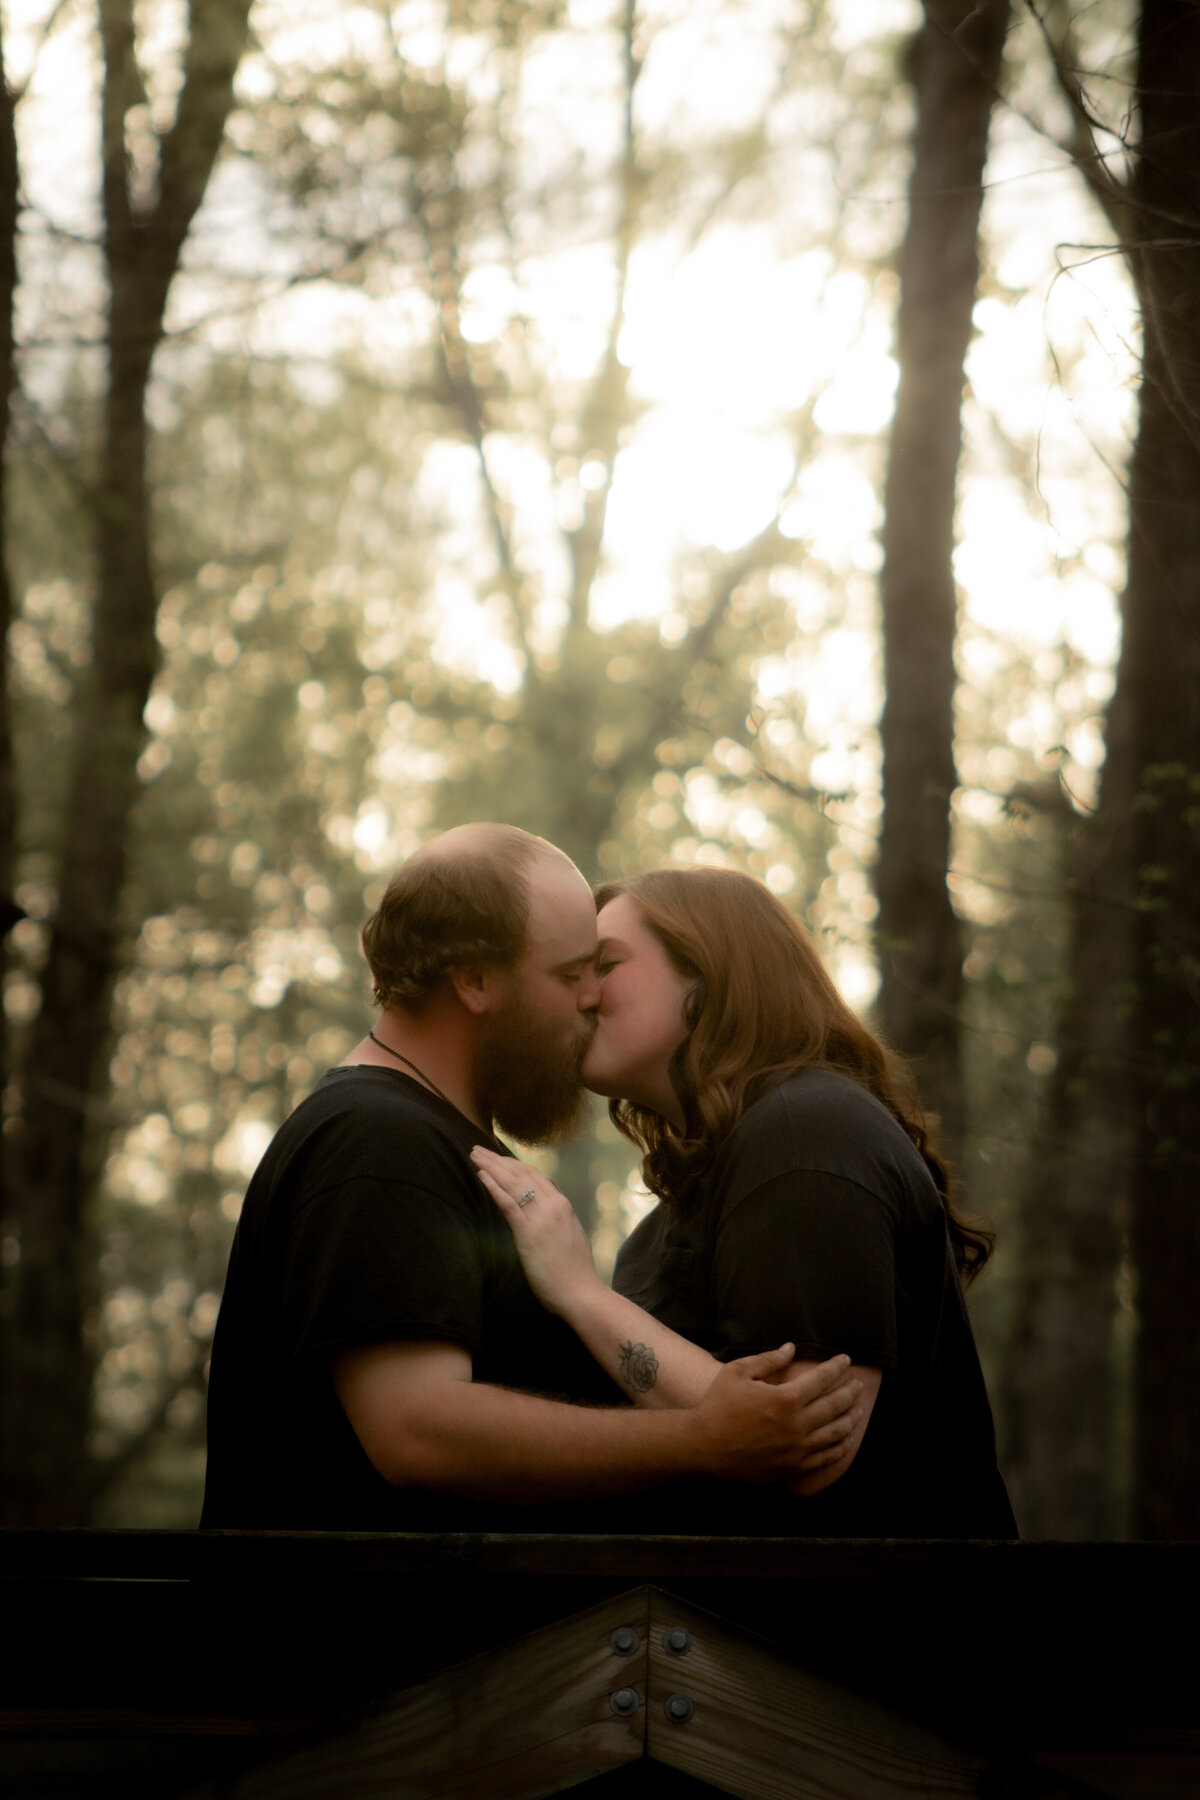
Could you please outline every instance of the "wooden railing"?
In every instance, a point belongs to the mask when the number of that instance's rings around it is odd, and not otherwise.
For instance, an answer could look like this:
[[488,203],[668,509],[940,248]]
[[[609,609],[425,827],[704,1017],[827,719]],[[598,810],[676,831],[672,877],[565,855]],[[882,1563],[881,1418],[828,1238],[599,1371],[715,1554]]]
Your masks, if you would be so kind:
[[754,1800],[888,1800],[889,1794],[990,1795],[1012,1800],[1088,1791],[1138,1800],[1186,1800],[1200,1794],[1200,1690],[1193,1651],[1200,1545],[1072,1545],[551,1536],[48,1532],[0,1534],[0,1789],[15,1798],[162,1800],[194,1790],[246,1800],[315,1800],[553,1795],[591,1777],[646,1782],[648,1766]]

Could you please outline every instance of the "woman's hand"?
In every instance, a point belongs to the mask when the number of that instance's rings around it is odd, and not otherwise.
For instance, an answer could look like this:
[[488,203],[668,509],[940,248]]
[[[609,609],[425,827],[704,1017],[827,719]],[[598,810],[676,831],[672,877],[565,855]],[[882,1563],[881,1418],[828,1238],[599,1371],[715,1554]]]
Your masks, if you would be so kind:
[[550,1311],[568,1318],[579,1297],[600,1284],[587,1235],[567,1198],[542,1172],[511,1157],[500,1156],[480,1146],[470,1153],[480,1180],[505,1216],[529,1284],[542,1304]]
[[565,1319],[600,1365],[636,1408],[673,1410],[700,1407],[720,1440],[731,1415],[755,1414],[749,1439],[736,1437],[736,1446],[752,1445],[752,1461],[765,1456],[765,1466],[751,1477],[738,1467],[721,1470],[734,1478],[790,1480],[797,1496],[830,1484],[852,1458],[864,1426],[864,1372],[851,1370],[848,1356],[837,1356],[821,1364],[795,1362],[793,1345],[726,1365],[602,1283],[595,1270],[590,1243],[569,1202],[545,1175],[528,1165],[477,1146],[471,1158],[483,1184],[505,1216],[530,1285],[542,1304]]

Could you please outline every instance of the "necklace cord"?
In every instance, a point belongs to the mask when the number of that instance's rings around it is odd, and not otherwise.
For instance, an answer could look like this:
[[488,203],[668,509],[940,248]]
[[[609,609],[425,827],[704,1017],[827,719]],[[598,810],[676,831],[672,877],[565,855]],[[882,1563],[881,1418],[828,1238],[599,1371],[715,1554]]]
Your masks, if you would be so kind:
[[[456,1105],[419,1067],[403,1054],[381,1040],[373,1030],[369,1030],[367,1036],[377,1046],[403,1063],[410,1069],[438,1096],[452,1106]],[[461,1110],[455,1106],[456,1111]]]
[[[441,1099],[463,1118],[469,1118],[419,1067],[403,1054],[381,1040],[372,1029],[366,1035],[376,1046],[406,1065],[435,1095]],[[505,1146],[497,1140],[493,1131],[484,1130],[484,1134],[501,1154],[511,1154]],[[475,1127],[475,1120],[468,1121]]]

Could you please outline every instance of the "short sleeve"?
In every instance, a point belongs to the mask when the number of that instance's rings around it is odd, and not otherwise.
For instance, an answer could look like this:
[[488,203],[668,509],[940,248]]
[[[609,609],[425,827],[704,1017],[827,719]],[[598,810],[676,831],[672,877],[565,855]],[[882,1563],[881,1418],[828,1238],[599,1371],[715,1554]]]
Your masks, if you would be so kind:
[[793,1341],[799,1359],[820,1359],[845,1351],[860,1365],[894,1369],[898,1362],[893,1214],[882,1200],[848,1179],[818,1171],[799,1170],[773,1178],[740,1199],[721,1220],[713,1264],[714,1301],[721,1360],[727,1361]]
[[481,1342],[484,1289],[483,1255],[476,1221],[447,1197],[402,1182],[359,1176],[306,1198],[294,1219],[285,1248],[282,1306],[285,1353],[296,1359],[325,1358],[350,1345],[419,1338],[453,1342],[477,1352]]

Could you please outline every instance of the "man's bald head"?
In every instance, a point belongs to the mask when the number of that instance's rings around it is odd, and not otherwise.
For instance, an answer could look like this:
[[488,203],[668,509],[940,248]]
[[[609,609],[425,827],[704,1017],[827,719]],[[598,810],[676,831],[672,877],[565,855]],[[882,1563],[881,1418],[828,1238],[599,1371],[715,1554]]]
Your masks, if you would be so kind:
[[526,866],[540,855],[574,867],[565,853],[547,840],[510,825],[491,822],[472,822],[448,829],[422,846],[403,867],[409,868],[427,861],[492,861],[508,866]]
[[380,1007],[417,1011],[450,969],[472,965],[512,967],[525,949],[529,911],[528,875],[534,864],[543,859],[574,869],[570,859],[546,840],[508,825],[480,822],[455,827],[424,845],[392,876],[378,909],[363,927],[362,944],[373,977],[375,998]]

